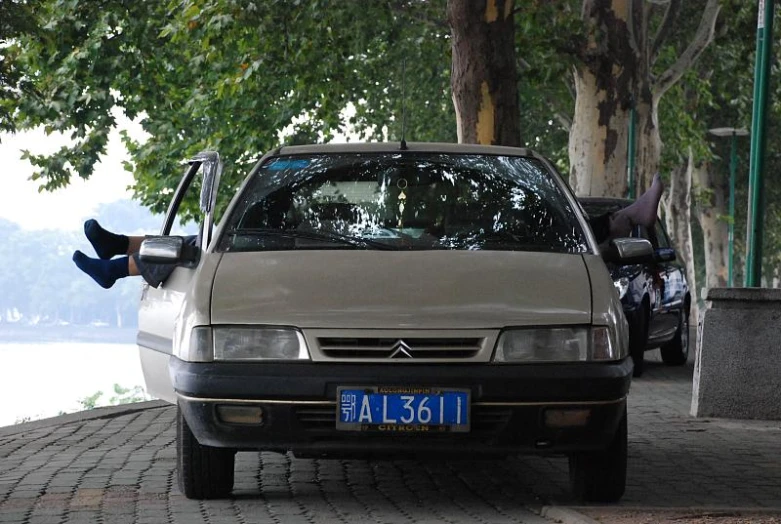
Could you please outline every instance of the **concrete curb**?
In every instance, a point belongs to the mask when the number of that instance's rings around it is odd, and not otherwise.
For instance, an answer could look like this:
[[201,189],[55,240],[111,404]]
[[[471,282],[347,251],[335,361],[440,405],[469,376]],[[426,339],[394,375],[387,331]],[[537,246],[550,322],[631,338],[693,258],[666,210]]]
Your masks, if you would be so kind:
[[545,518],[559,522],[563,524],[600,524],[599,522],[568,507],[550,506],[543,506],[540,511],[540,515]]
[[98,419],[112,418],[145,410],[152,409],[157,409],[173,405],[169,403],[161,400],[152,400],[113,406],[99,407],[94,409],[67,414],[8,426],[0,427],[0,437],[4,437],[36,430],[48,427],[53,426]]
[[768,506],[764,507],[730,506],[714,505],[692,506],[652,506],[622,505],[615,505],[599,506],[595,505],[593,506],[577,506],[565,508],[576,512],[579,510],[598,511],[602,510],[611,511],[625,511],[630,512],[634,511],[639,512],[645,511],[652,512],[666,512],[671,513],[675,512],[686,513],[686,512],[693,513],[719,513],[774,514],[781,513],[781,507]]
[[653,506],[632,506],[613,505],[609,506],[564,507],[554,506],[544,506],[538,510],[541,517],[564,524],[602,524],[610,520],[597,520],[579,512],[581,509],[605,514],[602,516],[607,519],[611,513],[633,513],[637,516],[645,516],[645,521],[662,516],[670,518],[683,518],[693,516],[729,517],[774,516],[781,516],[781,507],[766,507],[762,508],[750,507],[708,506],[675,507]]

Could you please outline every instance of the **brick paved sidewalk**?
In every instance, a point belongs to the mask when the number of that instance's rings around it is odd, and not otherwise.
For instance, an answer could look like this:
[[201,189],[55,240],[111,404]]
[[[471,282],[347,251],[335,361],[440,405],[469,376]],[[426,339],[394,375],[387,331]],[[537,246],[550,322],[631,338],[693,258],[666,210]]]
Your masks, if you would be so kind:
[[528,509],[538,503],[526,485],[515,485],[524,473],[505,461],[489,461],[448,463],[407,461],[311,460],[270,453],[238,453],[234,499],[199,502],[185,499],[175,486],[175,408],[163,407],[115,417],[73,422],[0,436],[0,522],[26,524],[63,523],[81,524],[104,522],[109,524],[206,523],[281,523],[285,524],[378,522],[399,523],[489,523],[551,524]]
[[598,522],[621,524],[699,523],[720,524],[746,523],[763,524],[781,524],[781,422],[714,419],[698,419],[690,416],[693,363],[680,367],[668,367],[661,363],[658,351],[646,353],[647,366],[644,376],[633,381],[629,399],[629,455],[627,492],[619,503],[610,507],[577,507],[566,492],[566,475],[549,474],[546,481],[541,475],[537,493],[550,503],[566,506]]
[[[0,430],[0,522],[35,523],[71,523],[105,522],[113,524],[265,522],[300,523],[374,522],[423,523],[443,522],[536,523],[547,522],[528,510],[546,505],[573,506],[568,490],[566,458],[517,457],[500,461],[435,463],[410,461],[350,461],[295,459],[288,455],[245,453],[238,454],[235,497],[227,501],[194,502],[181,496],[175,486],[174,408],[158,407],[131,413],[110,413],[108,418],[81,420],[73,417],[60,424],[36,423]],[[662,520],[640,520],[652,510],[675,509],[674,515],[684,516],[680,508],[765,510],[762,519],[781,515],[781,422],[695,419],[689,416],[692,366],[665,368],[651,352],[645,376],[634,381],[629,400],[629,462],[628,489],[621,503],[611,508],[573,507],[579,512],[607,522],[623,522],[620,511],[633,515],[636,522],[666,522]],[[700,520],[722,524],[729,520]]]

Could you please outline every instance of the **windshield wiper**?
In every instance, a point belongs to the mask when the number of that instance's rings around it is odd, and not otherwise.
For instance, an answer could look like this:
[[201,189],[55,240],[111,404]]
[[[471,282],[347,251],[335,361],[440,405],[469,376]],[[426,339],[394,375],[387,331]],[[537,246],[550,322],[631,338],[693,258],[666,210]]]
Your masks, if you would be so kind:
[[296,238],[327,242],[335,242],[358,247],[382,250],[397,250],[396,247],[384,243],[334,232],[321,230],[315,231],[287,230],[268,228],[241,228],[228,231],[229,234],[242,235],[273,236],[285,238]]

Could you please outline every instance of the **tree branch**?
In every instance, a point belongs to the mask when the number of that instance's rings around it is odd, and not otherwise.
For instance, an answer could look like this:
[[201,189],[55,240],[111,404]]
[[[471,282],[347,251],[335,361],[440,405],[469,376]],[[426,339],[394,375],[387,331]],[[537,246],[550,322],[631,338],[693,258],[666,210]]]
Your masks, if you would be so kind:
[[680,10],[681,4],[681,0],[669,0],[662,22],[653,40],[649,61],[650,66],[654,64],[658,56],[661,46],[666,39]]
[[418,12],[414,12],[414,10],[409,8],[408,2],[401,0],[395,0],[397,1],[388,0],[387,4],[391,11],[408,16],[424,23],[436,29],[449,31],[449,26],[444,16],[442,20],[439,19],[435,19],[422,15]]
[[562,77],[562,81],[565,85],[565,87],[570,96],[573,103],[576,101],[577,96],[574,84],[571,76]]
[[[636,19],[635,10],[639,7],[643,8],[637,0],[633,0],[629,2],[629,11],[628,15],[627,26],[629,33],[629,44],[637,60],[641,59],[640,46],[637,36],[637,28],[635,24]],[[641,36],[644,31],[641,30]]]
[[568,133],[571,131],[572,121],[571,117],[568,115],[559,111],[554,113],[554,116],[564,130]]
[[708,0],[701,19],[700,24],[694,37],[687,48],[670,68],[662,74],[654,84],[652,91],[654,97],[660,97],[679,80],[686,70],[689,69],[707,47],[713,39],[716,20],[720,9],[719,0]]

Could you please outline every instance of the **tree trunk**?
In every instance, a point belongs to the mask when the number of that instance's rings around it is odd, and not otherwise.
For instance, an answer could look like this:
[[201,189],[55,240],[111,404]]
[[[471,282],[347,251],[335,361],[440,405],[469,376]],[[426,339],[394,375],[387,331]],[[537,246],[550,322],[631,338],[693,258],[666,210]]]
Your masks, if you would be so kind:
[[697,182],[697,203],[696,208],[703,233],[704,250],[706,273],[706,287],[726,287],[728,283],[728,270],[729,256],[728,245],[729,223],[723,219],[728,215],[728,203],[729,189],[728,180],[718,175],[711,170],[712,165],[706,164],[695,170]]
[[[637,0],[583,0],[581,16],[587,32],[585,43],[579,51],[579,63],[575,70],[576,106],[569,142],[570,185],[579,196],[625,196],[627,192],[627,152],[630,108],[633,102],[636,108],[635,133],[635,193],[639,194],[646,189],[658,168],[661,148],[658,126],[657,109],[660,99],[692,65],[712,40],[716,20],[719,10],[719,0],[708,0],[703,9],[699,27],[689,44],[667,70],[660,74],[653,69],[661,48],[670,35],[681,5],[681,0],[654,3]],[[666,9],[662,21],[656,24],[651,14],[655,4]]]
[[692,154],[690,150],[687,164],[676,168],[672,171],[667,197],[663,199],[663,203],[668,233],[672,236],[677,252],[686,269],[686,276],[692,298],[691,303],[691,319],[699,319],[698,306],[699,288],[697,287],[694,263],[693,246],[691,230],[691,192],[693,172],[695,171]]
[[636,106],[636,112],[635,175],[635,196],[639,195],[650,186],[654,174],[658,171],[662,146],[659,132],[658,117],[658,99],[654,99],[648,91],[644,90]]
[[569,140],[570,174],[570,184],[577,195],[584,196],[611,196],[622,197],[627,195],[626,165],[630,107],[635,90],[637,74],[637,61],[635,53],[627,43],[632,38],[628,24],[630,9],[628,0],[584,0],[582,14],[588,33],[588,41],[582,55],[582,60],[575,71],[576,106]]
[[588,69],[579,69],[575,74],[576,105],[569,139],[570,177],[570,184],[574,192],[579,196],[611,196],[622,197],[626,196],[626,153],[627,149],[628,111],[622,109],[617,97],[627,98],[629,93],[625,91],[622,95],[608,92],[601,88],[596,76]]
[[451,83],[457,120],[458,139],[460,143],[471,143],[520,146],[520,118],[513,10],[513,0],[448,0],[447,12],[452,34],[452,60]]

